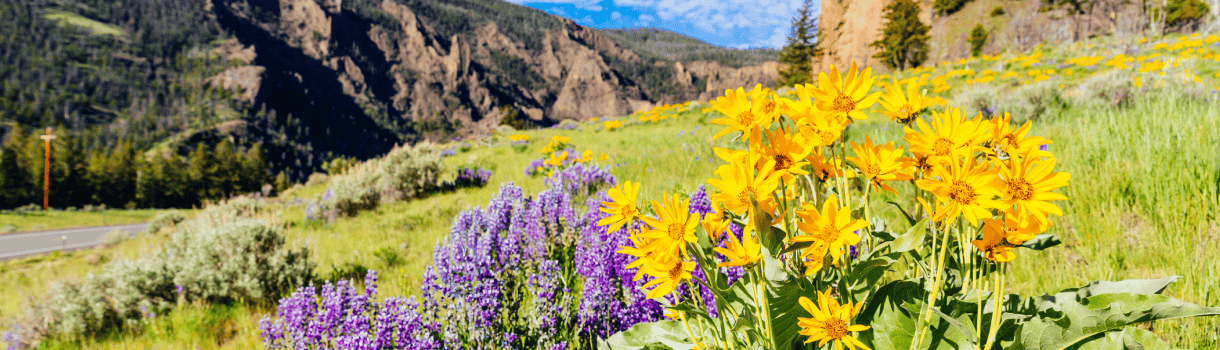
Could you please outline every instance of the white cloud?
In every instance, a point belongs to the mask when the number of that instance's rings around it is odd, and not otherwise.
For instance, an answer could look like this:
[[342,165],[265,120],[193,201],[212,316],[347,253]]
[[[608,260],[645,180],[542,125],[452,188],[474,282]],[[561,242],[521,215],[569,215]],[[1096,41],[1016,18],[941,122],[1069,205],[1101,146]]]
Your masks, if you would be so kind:
[[645,14],[641,14],[638,19],[641,26],[646,26],[650,24],[655,18],[652,16]]
[[[629,0],[613,0],[614,5],[653,10],[662,21],[684,21],[701,30],[716,33],[738,29],[752,29],[770,32],[775,26],[788,27],[792,18],[803,4],[803,0]],[[813,5],[815,12],[820,8],[820,1],[816,1]]]
[[610,16],[611,20],[617,20],[621,18],[622,18],[622,14],[620,12],[616,11],[613,11]]

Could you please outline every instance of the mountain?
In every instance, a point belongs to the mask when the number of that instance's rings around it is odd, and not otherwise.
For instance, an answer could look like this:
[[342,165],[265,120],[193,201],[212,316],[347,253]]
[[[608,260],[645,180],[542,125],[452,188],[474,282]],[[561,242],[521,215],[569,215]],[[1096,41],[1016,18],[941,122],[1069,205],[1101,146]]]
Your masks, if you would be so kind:
[[245,146],[262,141],[269,159],[298,179],[320,168],[322,161],[341,156],[365,159],[382,154],[397,144],[484,134],[505,123],[521,127],[545,127],[563,120],[623,115],[659,104],[711,99],[727,88],[774,82],[776,69],[772,51],[722,49],[673,33],[654,30],[595,30],[537,10],[497,0],[191,0],[0,0],[0,15],[19,20],[0,25],[6,37],[0,41],[0,56],[5,64],[0,73],[1,121],[36,127],[63,125],[91,138],[93,147],[105,147],[121,139],[134,139],[139,147],[186,154],[199,143],[211,144],[225,137]]

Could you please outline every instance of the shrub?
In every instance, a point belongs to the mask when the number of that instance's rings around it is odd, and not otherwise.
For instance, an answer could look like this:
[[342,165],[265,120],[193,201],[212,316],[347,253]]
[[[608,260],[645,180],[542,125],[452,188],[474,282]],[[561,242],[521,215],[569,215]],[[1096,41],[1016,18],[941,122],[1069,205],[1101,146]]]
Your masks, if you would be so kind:
[[1136,91],[1132,83],[1133,76],[1126,72],[1118,70],[1112,70],[1102,73],[1095,74],[1079,84],[1077,92],[1073,97],[1073,103],[1081,105],[1092,105],[1114,107],[1125,107],[1132,99]]
[[122,230],[116,229],[105,233],[101,239],[103,247],[111,247],[123,242],[131,238],[131,234]]
[[315,186],[320,185],[326,183],[329,179],[329,175],[322,173],[312,173],[308,178],[305,185],[308,186]]
[[1068,106],[1061,95],[1056,81],[1044,81],[1037,83],[1021,86],[1001,100],[997,108],[997,112],[1010,112],[1014,122],[1029,120],[1038,120],[1045,117],[1058,115]]
[[163,229],[172,228],[174,227],[186,219],[185,215],[182,212],[174,210],[175,211],[169,211],[157,214],[153,219],[149,221],[146,231],[154,234],[158,233]]
[[424,152],[416,148],[397,148],[382,158],[371,160],[355,166],[344,175],[334,177],[325,197],[320,201],[318,210],[328,216],[339,215],[351,216],[361,211],[375,208],[379,203],[407,199],[421,198],[439,189],[438,179],[441,172],[440,158],[434,153]]
[[997,107],[1000,93],[996,87],[989,85],[977,85],[967,89],[963,92],[958,94],[951,103],[954,106],[960,106],[968,114],[972,116],[977,112],[981,112],[986,116],[996,115]]
[[1005,15],[1006,13],[1003,7],[996,5],[998,6],[994,7],[990,14],[991,17],[997,17]]
[[[160,252],[133,260],[119,260],[111,263],[101,275],[90,275],[81,283],[61,283],[52,287],[46,305],[33,305],[27,317],[26,327],[15,327],[12,331],[21,341],[10,343],[10,349],[24,348],[49,335],[72,339],[99,335],[122,329],[137,329],[157,314],[173,307],[179,299],[218,303],[232,303],[237,301],[260,303],[274,300],[283,293],[312,279],[313,266],[305,249],[289,250],[284,248],[284,237],[279,228],[257,219],[233,215],[244,211],[221,204],[207,209],[194,219],[182,222]],[[44,326],[29,327],[30,323]]]

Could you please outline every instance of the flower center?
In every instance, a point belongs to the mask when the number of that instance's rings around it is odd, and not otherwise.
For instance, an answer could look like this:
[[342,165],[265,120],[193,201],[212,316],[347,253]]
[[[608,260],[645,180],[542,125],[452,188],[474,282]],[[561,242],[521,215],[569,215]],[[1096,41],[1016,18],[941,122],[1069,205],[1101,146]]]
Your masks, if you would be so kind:
[[775,163],[774,170],[778,171],[788,169],[793,163],[792,159],[786,154],[778,154],[774,156]]
[[818,135],[820,136],[822,145],[827,145],[833,143],[835,140],[835,135],[829,131],[825,130],[818,130]]
[[851,111],[856,108],[856,101],[849,96],[840,94],[833,102],[834,111],[846,113]]
[[939,138],[934,142],[933,150],[936,156],[944,156],[949,155],[951,151],[953,146],[953,142],[946,138]]
[[635,208],[634,204],[627,204],[622,207],[621,213],[624,218],[631,219],[635,217],[637,213],[637,209]]
[[768,100],[767,100],[763,103],[762,112],[769,115],[773,113],[776,109],[777,105],[774,101]]
[[844,337],[848,334],[847,326],[846,322],[840,319],[836,318],[831,318],[824,322],[824,329],[826,333],[827,338],[834,339],[840,339]]
[[829,245],[829,244],[837,239],[839,234],[838,230],[836,230],[834,226],[829,224],[824,226],[821,231],[817,238],[822,241]]
[[1022,201],[1028,201],[1032,199],[1034,190],[1032,185],[1029,182],[1022,178],[1016,178],[1009,182],[1008,195],[1012,198]]
[[670,239],[675,241],[679,241],[683,240],[685,234],[686,228],[684,224],[678,223],[669,224],[667,232]]
[[755,117],[752,112],[747,110],[741,113],[737,116],[737,121],[740,125],[744,126],[753,124]]
[[681,262],[677,262],[668,272],[669,278],[676,281],[681,280],[684,272],[683,265]]
[[949,197],[955,202],[962,205],[968,205],[973,203],[977,196],[972,186],[966,182],[961,180],[957,180],[951,183]]
[[881,170],[879,164],[874,163],[872,164],[868,164],[867,169],[865,169],[867,175],[877,176],[881,174]]
[[1000,143],[1009,147],[1015,150],[1019,148],[1019,145],[1016,139],[1016,135],[1009,133],[1011,134],[1004,135],[1000,141]]
[[908,104],[906,104],[901,107],[900,112],[902,115],[903,113],[904,118],[914,112],[912,106]]

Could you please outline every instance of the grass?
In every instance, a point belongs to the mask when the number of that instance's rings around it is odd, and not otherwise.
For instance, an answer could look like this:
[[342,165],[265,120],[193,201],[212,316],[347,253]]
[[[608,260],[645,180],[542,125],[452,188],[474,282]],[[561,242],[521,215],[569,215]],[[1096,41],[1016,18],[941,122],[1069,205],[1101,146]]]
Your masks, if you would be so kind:
[[[1078,106],[1036,122],[1032,134],[1052,139],[1051,151],[1059,157],[1058,170],[1072,173],[1071,185],[1061,190],[1070,199],[1059,204],[1066,212],[1049,231],[1063,237],[1064,245],[1040,252],[1022,251],[1013,266],[1008,291],[1028,296],[1052,293],[1096,280],[1185,276],[1165,293],[1192,303],[1210,306],[1220,305],[1213,252],[1220,249],[1220,222],[1213,214],[1220,211],[1220,112],[1214,101],[1188,100],[1153,91],[1141,96],[1129,107]],[[495,170],[488,187],[464,189],[415,201],[384,204],[380,208],[327,224],[304,221],[304,204],[284,198],[276,199],[282,209],[279,219],[287,226],[288,244],[309,247],[323,277],[336,268],[355,263],[380,272],[381,296],[417,295],[423,269],[431,262],[432,245],[447,234],[453,215],[469,207],[485,205],[503,182],[513,182],[532,195],[544,188],[540,179],[524,175],[523,166],[542,155],[538,151],[555,135],[569,136],[578,149],[611,155],[607,162],[620,181],[642,181],[641,200],[658,199],[663,192],[689,193],[713,174],[720,161],[712,161],[711,146],[743,146],[709,138],[720,127],[712,126],[696,104],[693,111],[655,123],[629,123],[613,133],[602,129],[601,122],[585,123],[577,130],[546,129],[521,132],[532,137],[526,152],[515,151],[502,134],[485,140],[483,145],[443,160],[451,170],[468,163]],[[237,307],[196,305],[182,308],[153,322],[149,331],[119,334],[83,343],[48,344],[47,348],[161,348],[188,344],[193,348],[218,349],[258,347],[257,319],[271,310]],[[0,303],[5,319],[25,300],[42,296],[50,279],[79,279],[84,272],[98,270],[78,255],[0,264],[0,280],[17,282],[0,285],[0,294],[15,296]],[[1220,324],[1215,317],[1157,322],[1149,327],[1177,348],[1216,349]],[[903,129],[877,116],[850,128],[849,139],[898,140]],[[899,185],[900,193],[874,196],[871,204],[875,214],[886,219],[897,230],[905,229],[895,209],[884,202],[897,201],[910,209],[910,185]],[[144,253],[162,238],[152,237],[128,242],[106,252],[116,258]],[[300,188],[291,192],[306,202],[326,190],[325,184]],[[390,264],[371,253],[380,250],[395,252],[400,262]],[[973,88],[956,77],[952,93]],[[1078,51],[1051,51],[1061,60]],[[217,329],[227,330],[225,341],[216,341]],[[959,67],[940,67],[932,73],[948,71]]]
[[72,25],[83,28],[95,35],[109,35],[117,37],[125,37],[122,29],[108,24],[84,17],[74,13],[51,9],[45,10],[44,18],[64,24]]
[[0,234],[19,232],[51,230],[86,227],[140,223],[145,223],[164,210],[148,209],[137,209],[135,210],[106,210],[97,212],[87,211],[67,211],[55,210],[45,211],[11,212],[0,214]]

